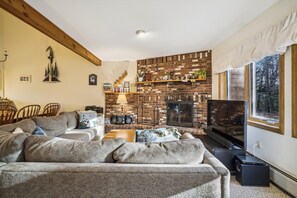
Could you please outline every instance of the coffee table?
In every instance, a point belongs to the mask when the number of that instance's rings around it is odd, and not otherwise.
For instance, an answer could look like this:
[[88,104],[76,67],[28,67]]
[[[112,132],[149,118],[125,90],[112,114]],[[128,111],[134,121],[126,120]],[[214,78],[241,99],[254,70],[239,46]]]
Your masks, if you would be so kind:
[[116,138],[122,138],[126,140],[128,142],[135,142],[136,140],[136,131],[133,129],[119,129],[115,130],[112,130],[107,133],[103,138],[103,140],[106,140]]

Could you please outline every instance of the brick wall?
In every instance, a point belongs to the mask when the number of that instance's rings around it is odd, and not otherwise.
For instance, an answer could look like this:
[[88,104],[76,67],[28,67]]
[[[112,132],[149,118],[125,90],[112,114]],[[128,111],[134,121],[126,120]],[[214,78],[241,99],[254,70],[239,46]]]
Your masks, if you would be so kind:
[[[138,72],[142,71],[146,73],[147,80],[161,80],[165,76],[166,72],[172,72],[172,79],[179,79],[186,75],[192,75],[197,70],[206,69],[207,73],[206,79],[193,82],[167,82],[137,84],[137,88],[138,94],[126,94],[128,104],[124,105],[124,114],[134,115],[134,122],[136,122],[138,116],[138,123],[166,125],[166,105],[167,101],[193,101],[194,105],[194,127],[199,129],[200,123],[206,123],[207,115],[207,99],[211,97],[212,89],[211,56],[211,51],[203,51],[162,57],[146,59],[137,61],[137,68]],[[105,115],[108,119],[112,115],[121,114],[121,105],[116,104],[118,94],[106,94],[106,100]],[[155,118],[159,113],[159,119],[155,119],[155,123],[153,123],[154,109],[160,113],[155,112]]]

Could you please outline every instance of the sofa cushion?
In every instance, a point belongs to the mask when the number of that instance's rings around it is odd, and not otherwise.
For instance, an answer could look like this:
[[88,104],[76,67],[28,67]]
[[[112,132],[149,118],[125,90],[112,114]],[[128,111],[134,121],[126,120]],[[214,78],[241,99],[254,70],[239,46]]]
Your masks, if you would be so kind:
[[44,130],[47,136],[51,136],[54,137],[65,133],[67,129],[67,119],[65,115],[57,115],[59,116],[43,117],[36,117],[32,118],[35,122],[37,126],[38,126]]
[[126,141],[123,139],[114,139],[103,141],[93,141],[87,142],[72,140],[64,139],[55,137],[41,136],[31,136],[26,139],[25,146],[25,155],[26,161],[31,162],[66,162],[89,163],[114,162],[112,155],[113,151],[122,145]]
[[31,119],[25,119],[23,120],[22,120],[18,122],[10,124],[0,126],[0,130],[8,132],[12,132],[17,128],[21,128],[24,132],[31,133],[33,132],[36,127],[36,126],[35,122]]
[[18,133],[14,134],[9,132],[1,131],[0,132],[0,161],[3,162],[9,163],[10,162],[15,162],[24,161],[23,151],[23,147],[25,139],[31,134],[27,133]]
[[83,129],[93,127],[95,127],[99,125],[99,120],[97,118],[97,113],[94,111],[90,111],[91,110],[87,111],[77,111],[77,112],[79,116],[79,122],[78,127],[79,129]]
[[58,137],[68,139],[78,140],[83,141],[91,141],[98,133],[96,128],[88,128],[86,129],[75,129],[68,131],[65,133],[61,135],[57,136]]
[[197,164],[203,162],[203,156],[205,149],[203,143],[198,139],[190,139],[188,140],[184,140],[168,142],[158,143],[132,143],[128,142],[126,143],[114,152],[113,156],[116,161],[122,163],[152,164]]
[[79,117],[76,111],[71,111],[73,112],[63,112],[58,115],[65,115],[67,119],[67,129],[70,130],[74,129],[78,127],[78,121]]

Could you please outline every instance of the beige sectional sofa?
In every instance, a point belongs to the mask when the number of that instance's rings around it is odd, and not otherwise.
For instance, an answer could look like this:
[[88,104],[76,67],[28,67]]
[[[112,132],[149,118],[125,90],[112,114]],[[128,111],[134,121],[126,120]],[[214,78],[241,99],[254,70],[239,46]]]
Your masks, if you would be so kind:
[[[121,197],[125,198],[144,197],[230,197],[230,174],[226,167],[207,151],[199,139],[188,139],[176,141],[159,143],[127,143],[122,139],[115,139],[103,141],[81,141],[49,136],[35,136],[27,134],[11,134],[0,129],[0,162],[0,183],[0,197]],[[33,128],[34,124],[28,121],[28,126],[21,123],[16,124],[25,131],[29,128]],[[11,154],[7,153],[2,150],[11,150]],[[15,151],[17,146],[22,151]]]
[[78,129],[78,125],[79,119],[78,115],[75,110],[71,112],[61,112],[58,116],[46,117],[37,117],[26,119],[16,123],[0,126],[0,130],[9,132],[13,132],[17,128],[21,128],[25,132],[31,134],[35,130],[36,126],[43,128],[47,136],[64,138],[69,139],[85,141],[89,141],[93,139],[102,139],[104,135],[104,120],[103,115],[98,116],[98,126],[84,129]]

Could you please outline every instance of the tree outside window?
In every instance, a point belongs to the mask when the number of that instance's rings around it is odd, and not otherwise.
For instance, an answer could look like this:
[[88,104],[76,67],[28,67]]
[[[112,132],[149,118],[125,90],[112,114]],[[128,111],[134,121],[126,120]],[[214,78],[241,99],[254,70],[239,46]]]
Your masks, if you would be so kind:
[[274,55],[272,56],[268,56],[258,61],[251,64],[251,95],[251,117],[254,117],[269,121],[273,123],[279,121],[279,103],[280,81],[280,55]]

